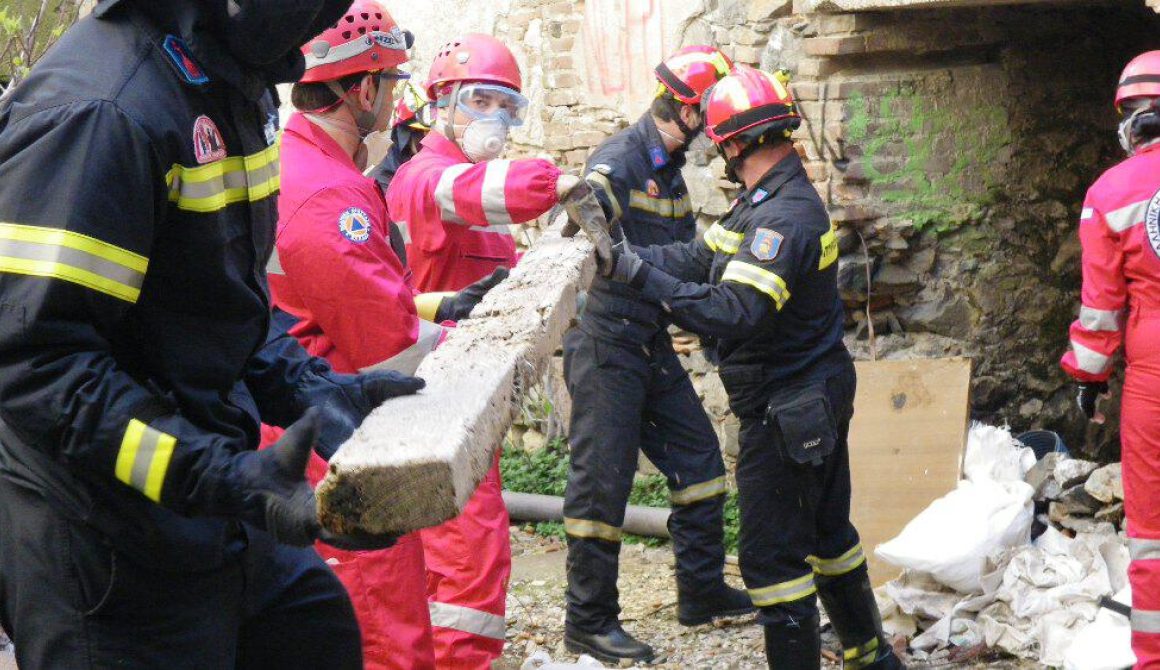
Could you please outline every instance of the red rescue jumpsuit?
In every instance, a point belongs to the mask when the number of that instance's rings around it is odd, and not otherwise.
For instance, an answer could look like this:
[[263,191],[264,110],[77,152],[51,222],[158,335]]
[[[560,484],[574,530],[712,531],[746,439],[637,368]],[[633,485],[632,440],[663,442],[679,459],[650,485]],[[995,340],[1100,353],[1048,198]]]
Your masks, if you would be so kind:
[[[472,164],[459,148],[436,130],[424,137],[421,150],[398,170],[386,196],[393,220],[406,228],[410,241],[406,253],[420,291],[456,291],[485,276],[498,266],[512,267],[518,259],[510,225],[531,220],[557,204],[556,183],[561,172],[550,162],[542,159],[496,160]],[[502,653],[505,636],[505,603],[511,564],[507,511],[503,501],[497,454],[495,463],[458,518],[422,533],[428,572],[428,594],[439,668],[486,670]]]
[[[418,318],[410,276],[389,244],[386,206],[374,181],[362,175],[349,156],[333,139],[301,114],[289,118],[281,146],[282,175],[276,250],[268,272],[274,305],[300,319],[291,331],[310,353],[325,357],[338,372],[352,373],[369,368],[385,367],[410,373],[441,338],[444,328]],[[315,547],[349,590],[363,634],[364,657],[367,669],[434,669],[434,647],[426,593],[423,549],[419,534],[409,534],[388,550],[350,553],[319,543]],[[325,463],[314,455],[307,475],[315,483],[325,474]],[[264,436],[272,438],[276,431],[266,428]]]
[[1160,143],[1154,143],[1103,174],[1087,193],[1079,230],[1083,251],[1083,284],[1080,317],[1070,326],[1071,349],[1063,358],[1062,367],[1078,381],[1102,381],[1108,378],[1114,354],[1123,341],[1127,364],[1121,412],[1122,467],[1131,561],[1129,575],[1133,593],[1132,638],[1139,668],[1160,668]]

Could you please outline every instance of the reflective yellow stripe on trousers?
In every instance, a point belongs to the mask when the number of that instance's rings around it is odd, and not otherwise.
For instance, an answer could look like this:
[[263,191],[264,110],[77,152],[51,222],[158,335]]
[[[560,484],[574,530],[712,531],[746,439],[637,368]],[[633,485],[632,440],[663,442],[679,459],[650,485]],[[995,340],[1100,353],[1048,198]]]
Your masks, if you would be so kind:
[[761,588],[747,590],[755,606],[764,607],[799,600],[817,593],[813,573],[795,579]]
[[622,529],[602,522],[591,520],[569,518],[564,517],[564,527],[566,534],[573,537],[589,539],[600,539],[612,542],[621,542]]
[[83,286],[131,303],[137,302],[148,265],[148,258],[92,237],[64,229],[8,223],[0,223],[0,272],[59,279]]

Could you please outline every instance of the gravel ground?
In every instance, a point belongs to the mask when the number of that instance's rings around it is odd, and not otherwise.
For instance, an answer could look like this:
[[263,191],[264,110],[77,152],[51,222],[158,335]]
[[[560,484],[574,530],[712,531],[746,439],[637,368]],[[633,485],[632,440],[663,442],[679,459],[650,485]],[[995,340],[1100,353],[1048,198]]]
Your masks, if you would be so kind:
[[[656,648],[660,656],[650,667],[663,669],[728,670],[765,669],[761,630],[750,616],[687,629],[676,621],[676,597],[672,555],[669,547],[651,548],[640,545],[625,545],[622,550],[619,585],[623,610],[621,617],[627,631]],[[559,539],[537,537],[524,529],[512,527],[513,571],[507,604],[508,644],[497,670],[518,670],[525,659],[540,649],[547,651],[555,661],[575,661],[577,657],[564,649],[563,640],[565,569],[565,546]],[[1025,670],[1042,667],[1037,664],[977,655],[969,661],[911,664],[909,668],[992,668],[1006,670]],[[734,566],[727,566],[727,581],[740,588],[741,580]],[[839,666],[833,658],[822,663],[825,670],[836,670]]]

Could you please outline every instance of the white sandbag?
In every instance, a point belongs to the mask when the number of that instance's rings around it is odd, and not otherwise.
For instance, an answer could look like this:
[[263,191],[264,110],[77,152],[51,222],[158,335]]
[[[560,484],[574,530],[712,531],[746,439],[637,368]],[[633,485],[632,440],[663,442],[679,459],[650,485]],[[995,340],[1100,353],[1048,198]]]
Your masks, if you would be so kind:
[[[1076,635],[1065,653],[1063,666],[1064,670],[1120,670],[1134,666],[1136,660],[1131,648],[1131,632],[1129,619],[1117,613],[1101,608],[1093,622]],[[1114,600],[1128,606],[1131,600],[1130,587],[1126,587],[1115,595]]]
[[1034,451],[1014,438],[1008,429],[975,422],[970,427],[964,459],[963,472],[964,478],[977,482],[985,479],[999,482],[1022,481],[1026,473],[1036,462]]
[[996,482],[983,476],[979,481],[960,481],[956,490],[937,500],[910,522],[897,537],[877,547],[875,552],[878,557],[899,567],[928,573],[938,581],[962,593],[982,592],[980,579],[990,555],[1007,547],[1029,543],[1033,515],[1032,488],[1022,481]]

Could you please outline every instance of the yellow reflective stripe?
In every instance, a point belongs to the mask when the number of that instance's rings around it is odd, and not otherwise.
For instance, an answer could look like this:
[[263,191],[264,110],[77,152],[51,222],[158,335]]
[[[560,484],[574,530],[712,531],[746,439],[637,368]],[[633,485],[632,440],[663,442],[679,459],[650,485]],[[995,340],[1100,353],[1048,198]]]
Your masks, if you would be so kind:
[[275,144],[250,156],[233,156],[198,167],[172,166],[166,177],[170,201],[176,203],[179,209],[203,213],[219,210],[231,204],[248,201],[255,202],[276,193],[280,186],[279,145]]
[[839,254],[838,242],[834,228],[831,223],[831,229],[825,233],[820,237],[821,249],[821,254],[819,262],[819,271],[824,270],[838,260]]
[[762,607],[799,600],[811,596],[817,592],[812,573],[799,578],[761,588],[747,590],[755,606]]
[[744,237],[743,233],[729,231],[718,223],[714,223],[706,232],[704,236],[704,241],[709,248],[715,252],[719,252],[731,255],[736,254],[739,250]]
[[670,495],[672,504],[677,505],[687,505],[714,497],[724,495],[726,491],[726,476],[721,476],[711,480],[672,491]]
[[751,286],[772,298],[778,310],[782,308],[791,295],[783,279],[775,273],[745,262],[734,260],[727,264],[721,279],[723,281],[730,281]]
[[647,211],[664,217],[677,218],[687,215],[691,210],[690,200],[688,195],[675,199],[650,197],[646,192],[635,190],[630,190],[629,197],[629,207]]
[[837,558],[827,559],[811,556],[806,559],[813,567],[816,573],[826,576],[837,576],[848,573],[863,564],[866,561],[862,546],[858,543]]
[[148,265],[146,257],[86,235],[62,229],[0,222],[0,272],[61,279],[95,290],[132,303],[137,301]]
[[623,213],[621,206],[615,195],[613,188],[610,181],[606,175],[596,171],[592,171],[584,178],[589,182],[603,189],[607,196],[613,210],[614,217],[618,219],[622,217]]
[[455,292],[433,292],[429,293],[422,293],[415,296],[414,300],[419,318],[426,321],[434,322],[437,311],[443,299],[455,295]]
[[176,438],[170,435],[152,428],[137,419],[132,419],[127,425],[115,464],[115,475],[118,480],[138,490],[156,502],[160,501],[162,485],[176,445]]
[[573,537],[592,539],[601,539],[611,542],[621,542],[622,529],[598,521],[569,518],[565,517],[564,526],[566,534]]
[[844,650],[843,655],[843,668],[846,670],[855,670],[867,667],[874,663],[877,658],[877,653],[879,646],[879,639],[876,637],[866,643],[859,646]]

